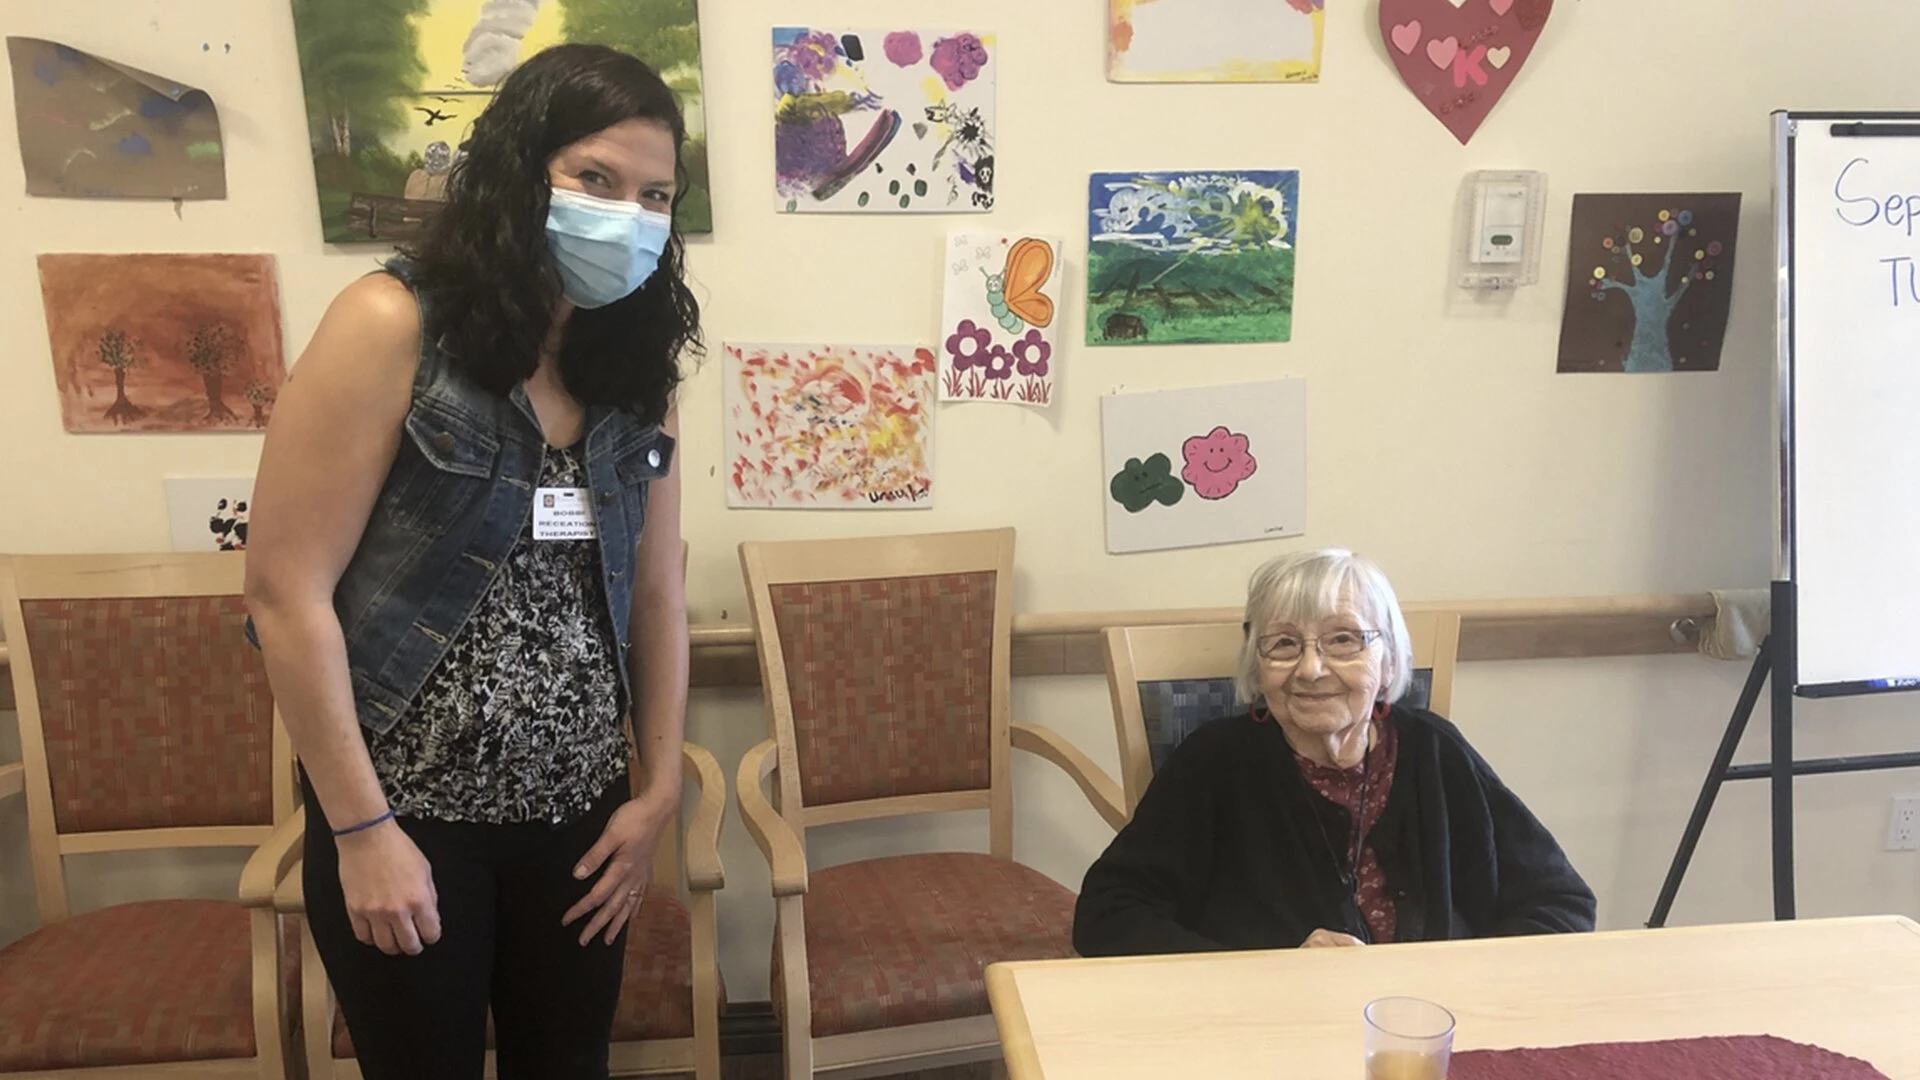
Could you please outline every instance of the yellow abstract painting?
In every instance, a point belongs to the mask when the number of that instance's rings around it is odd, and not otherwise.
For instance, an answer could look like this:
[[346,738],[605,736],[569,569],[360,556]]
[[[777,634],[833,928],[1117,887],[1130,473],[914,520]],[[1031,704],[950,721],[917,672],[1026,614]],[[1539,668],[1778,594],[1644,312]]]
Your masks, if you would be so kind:
[[933,494],[931,421],[936,398],[935,357],[929,348],[889,346],[726,345],[725,434],[729,450],[728,503],[729,508],[907,509],[931,507]]
[[1109,0],[1109,79],[1118,82],[1316,82],[1319,77],[1325,18],[1324,0]]

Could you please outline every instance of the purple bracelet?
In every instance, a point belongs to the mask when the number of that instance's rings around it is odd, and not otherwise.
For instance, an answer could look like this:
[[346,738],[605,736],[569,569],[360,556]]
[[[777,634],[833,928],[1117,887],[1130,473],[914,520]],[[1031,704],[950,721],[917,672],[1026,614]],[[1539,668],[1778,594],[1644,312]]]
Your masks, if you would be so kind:
[[384,814],[364,822],[345,828],[333,830],[332,835],[336,838],[342,837],[369,829],[393,819],[397,813],[392,809],[388,809]]

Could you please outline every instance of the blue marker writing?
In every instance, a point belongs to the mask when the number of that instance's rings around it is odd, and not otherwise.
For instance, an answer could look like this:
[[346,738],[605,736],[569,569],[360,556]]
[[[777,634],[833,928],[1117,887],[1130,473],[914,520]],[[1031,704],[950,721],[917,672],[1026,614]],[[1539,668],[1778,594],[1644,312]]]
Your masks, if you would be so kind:
[[[1902,229],[1908,237],[1912,237],[1920,217],[1920,192],[1906,194],[1892,193],[1883,199],[1872,196],[1843,194],[1842,189],[1854,167],[1872,164],[1867,158],[1853,158],[1841,171],[1835,182],[1833,190],[1836,201],[1845,205],[1836,208],[1836,215],[1846,224],[1856,227],[1866,227],[1882,221],[1891,228]],[[1851,207],[1854,216],[1850,216],[1847,207]]]
[[[1914,258],[1910,256],[1897,256],[1878,260],[1884,265],[1890,265],[1892,306],[1897,308],[1902,305],[1903,293],[1916,303],[1920,303],[1920,268],[1916,268]],[[1905,279],[1903,284],[1902,278],[1903,270]]]

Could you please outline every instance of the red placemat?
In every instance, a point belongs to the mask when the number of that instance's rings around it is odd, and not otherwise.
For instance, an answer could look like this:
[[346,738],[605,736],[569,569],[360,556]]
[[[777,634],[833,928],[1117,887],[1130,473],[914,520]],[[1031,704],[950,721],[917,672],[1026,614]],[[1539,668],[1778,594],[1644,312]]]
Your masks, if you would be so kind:
[[1483,1050],[1454,1053],[1448,1080],[1888,1080],[1883,1074],[1866,1062],[1819,1048],[1768,1036],[1741,1036],[1687,1039],[1660,1042],[1591,1044],[1547,1049]]

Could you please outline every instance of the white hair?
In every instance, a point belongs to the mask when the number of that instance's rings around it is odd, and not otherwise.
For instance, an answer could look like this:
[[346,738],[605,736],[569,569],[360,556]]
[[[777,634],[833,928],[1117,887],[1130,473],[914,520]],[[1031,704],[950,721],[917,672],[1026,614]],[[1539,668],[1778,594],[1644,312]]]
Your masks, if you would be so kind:
[[1242,704],[1262,702],[1261,672],[1264,661],[1258,654],[1256,642],[1267,626],[1280,622],[1303,624],[1336,614],[1348,606],[1367,624],[1363,629],[1379,630],[1384,659],[1385,700],[1398,701],[1411,687],[1413,672],[1412,647],[1408,628],[1396,594],[1385,573],[1372,561],[1343,549],[1324,549],[1278,556],[1256,570],[1249,583],[1245,613],[1246,633],[1235,677],[1235,687]]

